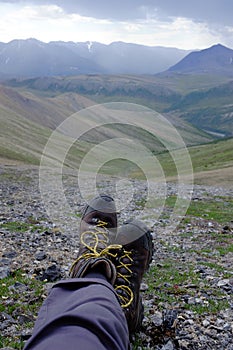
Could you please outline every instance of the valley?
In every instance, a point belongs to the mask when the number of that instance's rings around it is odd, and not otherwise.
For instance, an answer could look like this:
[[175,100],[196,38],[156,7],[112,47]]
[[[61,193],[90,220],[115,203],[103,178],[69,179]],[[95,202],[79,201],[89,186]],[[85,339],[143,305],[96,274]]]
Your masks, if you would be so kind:
[[[115,43],[108,46],[95,43],[74,43],[54,42],[46,44],[33,39],[0,43],[0,190],[1,203],[0,222],[1,249],[0,286],[2,301],[0,308],[1,333],[0,349],[20,349],[31,334],[38,310],[54,282],[68,276],[70,266],[79,249],[78,227],[84,206],[95,191],[104,192],[116,198],[117,212],[120,225],[130,217],[138,218],[147,224],[153,235],[155,249],[150,270],[146,275],[141,286],[145,310],[142,330],[132,339],[132,349],[183,350],[232,349],[232,271],[233,255],[232,226],[233,192],[233,78],[231,60],[232,50],[219,45],[195,53]],[[165,62],[155,62],[155,57]]]

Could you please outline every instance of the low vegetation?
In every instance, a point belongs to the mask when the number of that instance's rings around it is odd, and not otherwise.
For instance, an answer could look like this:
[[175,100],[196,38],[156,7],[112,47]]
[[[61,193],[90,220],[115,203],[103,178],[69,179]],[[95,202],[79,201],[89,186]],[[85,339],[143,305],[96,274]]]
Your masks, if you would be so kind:
[[10,347],[14,349],[22,349],[24,343],[22,333],[25,328],[29,328],[33,326],[38,310],[44,299],[44,283],[33,278],[29,278],[25,272],[20,270],[17,270],[12,273],[10,277],[4,278],[0,280],[0,288],[1,302],[0,309],[1,317],[4,317],[5,314],[14,318],[16,314],[17,316],[22,318],[22,323],[18,322],[18,336],[14,335],[8,337],[4,337],[0,335],[0,348],[5,348]]
[[[223,266],[219,257],[223,259],[233,252],[233,244],[232,235],[229,231],[232,219],[233,202],[232,198],[224,196],[209,196],[207,191],[205,197],[198,200],[194,198],[191,202],[186,215],[177,229],[176,236],[184,243],[189,241],[193,244],[169,245],[166,238],[156,241],[156,247],[158,254],[163,250],[167,253],[160,257],[155,252],[155,260],[146,276],[144,281],[148,287],[143,293],[144,299],[149,300],[153,299],[157,311],[163,311],[165,305],[174,306],[191,311],[200,318],[204,317],[207,313],[213,317],[221,311],[229,307],[229,302],[223,289],[217,288],[202,277],[200,264],[211,270],[214,275],[224,279],[231,278],[231,273]],[[18,336],[0,337],[0,347],[11,347],[15,349],[22,349],[23,343],[22,333],[26,329],[32,327],[39,308],[46,295],[46,282],[29,275],[22,270],[18,269],[12,271],[10,276],[2,279],[0,283],[0,293],[2,301],[0,308],[0,313],[13,317],[23,318],[22,324],[18,323]],[[27,222],[11,221],[0,224],[0,231],[4,229],[10,232],[17,232],[22,234],[26,231],[34,232],[36,230],[41,233],[46,229],[32,218],[28,218]],[[176,196],[169,196],[164,204],[167,209],[172,208],[176,200]],[[199,263],[193,258],[183,264],[180,260],[180,255],[190,257],[199,256]],[[134,349],[144,348],[139,335],[135,340]],[[216,225],[222,225],[223,232],[216,233],[210,230]],[[209,224],[210,231],[195,231],[198,226],[207,228]],[[146,204],[142,201],[135,203],[138,208]],[[161,204],[154,202],[155,208]],[[192,302],[196,298],[202,302]],[[150,311],[146,307],[146,314]]]

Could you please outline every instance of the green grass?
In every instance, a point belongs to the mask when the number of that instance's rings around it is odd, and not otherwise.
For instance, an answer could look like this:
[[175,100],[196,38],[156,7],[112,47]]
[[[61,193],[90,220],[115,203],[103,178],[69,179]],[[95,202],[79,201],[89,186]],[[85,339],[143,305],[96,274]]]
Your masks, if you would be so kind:
[[[228,224],[232,221],[233,203],[233,197],[223,197],[217,196],[214,198],[210,198],[206,197],[201,200],[192,200],[188,203],[184,198],[183,202],[185,206],[189,204],[186,214],[182,221],[181,226],[191,222],[192,217],[198,218],[202,218],[206,220],[216,221],[221,224]],[[165,198],[155,198],[148,203],[148,207],[153,208],[158,208],[162,206],[169,208],[174,208],[178,196],[172,195]],[[146,202],[142,197],[141,201],[138,200],[136,203],[138,207],[144,207]],[[229,236],[222,234],[221,239],[230,237]]]
[[[179,266],[180,262],[176,260],[168,259],[163,261],[162,262],[162,267],[152,266],[149,271],[146,278],[149,288],[146,293],[155,296],[158,307],[164,303],[171,305],[174,303],[179,304],[185,309],[191,310],[201,315],[206,312],[209,312],[215,314],[224,308],[228,308],[229,304],[226,300],[221,300],[221,297],[224,296],[224,292],[219,289],[213,289],[206,281],[203,287],[203,280],[197,272],[195,272],[194,267],[186,262],[185,267]],[[211,298],[209,298],[207,303],[203,305],[197,303],[191,304],[184,302],[183,296],[187,295],[190,297],[196,297],[206,294],[211,293]],[[189,285],[195,285],[195,288],[189,288]]]
[[[187,148],[191,159],[193,168],[194,174],[198,172],[203,171],[219,169],[228,167],[233,166],[233,138],[229,138],[231,139],[215,141],[204,145],[195,146],[191,146]],[[176,164],[171,156],[167,151],[158,155],[156,155],[167,177],[175,177],[177,174]],[[176,151],[173,153],[176,154]]]
[[229,197],[216,197],[216,199],[205,199],[198,201],[191,201],[190,205],[187,211],[187,215],[195,217],[200,217],[209,220],[213,220],[219,223],[225,224],[231,222],[232,218],[233,206],[233,199]]
[[220,255],[224,256],[228,254],[229,253],[233,253],[233,243],[232,243],[225,245],[221,246],[217,246],[216,249],[217,250],[219,251]]
[[5,229],[11,232],[25,232],[29,230],[32,232],[36,231],[41,232],[42,232],[46,229],[41,225],[37,224],[32,218],[28,218],[28,221],[30,222],[11,221],[3,223],[0,224],[0,228]]
[[15,221],[13,222],[2,223],[0,226],[0,228],[9,230],[11,232],[24,232],[28,230],[30,226],[29,225],[28,223]]
[[24,342],[19,339],[19,338],[14,340],[13,337],[9,339],[7,339],[4,337],[0,335],[0,346],[1,348],[5,348],[9,349],[11,348],[15,349],[22,350],[24,345]]
[[[26,275],[23,271],[17,270],[8,277],[1,280],[0,283],[0,293],[1,297],[0,312],[4,312],[11,316],[15,318],[14,314],[22,314],[28,316],[32,321],[26,325],[28,327],[32,327],[38,310],[41,305],[43,301],[43,293],[44,289],[43,287],[44,283],[28,277]],[[15,349],[22,349],[23,344],[19,336],[12,336],[6,337],[0,337],[0,348],[7,347],[11,347]],[[23,325],[17,324],[18,334],[26,327],[24,323]],[[21,283],[25,289],[25,290],[14,288],[15,283]]]
[[[182,171],[184,172],[184,176],[183,181],[186,182],[185,172],[189,172],[194,174],[194,182],[198,182],[198,175],[203,172],[201,183],[208,183],[210,175],[209,176],[209,171],[214,171],[220,169],[225,169],[228,173],[228,182],[232,183],[230,173],[233,166],[233,138],[229,138],[231,139],[215,141],[205,145],[188,147],[188,153],[191,159],[191,169],[184,164],[180,163]],[[134,178],[143,179],[145,176],[140,169],[135,166],[133,167],[131,162],[129,162],[122,160],[115,160],[107,163],[101,168],[101,172],[111,175],[118,174]],[[161,166],[165,176],[168,180],[175,181],[177,180],[177,169],[174,160],[169,152],[162,152],[154,155]],[[213,175],[213,179],[216,184],[222,185],[224,182],[224,172],[221,177],[221,172],[217,175]],[[182,152],[180,151],[174,151],[175,157],[181,161],[185,162],[186,158],[185,153],[182,158]],[[150,173],[151,163],[153,158],[148,159],[146,165],[147,175],[154,176]],[[197,180],[196,176],[197,173]]]
[[129,160],[125,159],[118,158],[107,162],[100,168],[99,173],[107,175],[116,176],[124,178],[135,178],[141,180],[145,180],[145,176],[141,169],[134,163]]
[[5,147],[2,145],[0,145],[0,151],[1,157],[7,159],[21,162],[29,164],[39,165],[39,160],[28,152],[28,153],[19,152],[16,148],[14,149],[9,147]]
[[189,150],[191,157],[193,165],[194,171],[197,171],[213,169],[217,169],[228,166],[233,165],[233,138],[211,142],[210,144],[204,145],[197,147],[190,147]]

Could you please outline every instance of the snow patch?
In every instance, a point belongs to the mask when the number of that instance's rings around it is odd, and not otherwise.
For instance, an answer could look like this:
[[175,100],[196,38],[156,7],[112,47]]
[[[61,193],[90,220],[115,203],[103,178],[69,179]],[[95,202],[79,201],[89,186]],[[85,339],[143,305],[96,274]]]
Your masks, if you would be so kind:
[[89,52],[91,52],[91,47],[92,49],[93,44],[90,40],[88,43],[87,41],[87,47]]

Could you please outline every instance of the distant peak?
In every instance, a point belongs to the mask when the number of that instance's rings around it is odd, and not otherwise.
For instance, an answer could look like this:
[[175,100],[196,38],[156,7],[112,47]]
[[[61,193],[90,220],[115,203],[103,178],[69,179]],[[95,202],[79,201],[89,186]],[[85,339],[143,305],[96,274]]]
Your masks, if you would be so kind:
[[225,46],[219,43],[212,46],[213,47],[225,47]]
[[231,49],[219,43],[217,44],[216,44],[210,47],[209,49],[220,50],[224,49],[224,50],[228,49],[226,50],[231,50]]

